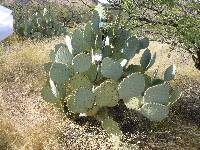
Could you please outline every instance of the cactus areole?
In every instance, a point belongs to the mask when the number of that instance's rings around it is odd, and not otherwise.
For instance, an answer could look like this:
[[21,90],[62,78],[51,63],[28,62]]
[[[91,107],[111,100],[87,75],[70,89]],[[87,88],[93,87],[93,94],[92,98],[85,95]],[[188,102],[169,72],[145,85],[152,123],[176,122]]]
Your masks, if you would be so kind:
[[[67,107],[69,112],[76,115],[83,114],[94,117],[102,122],[102,127],[111,131],[115,131],[118,135],[120,130],[118,124],[110,117],[106,111],[110,108],[118,105],[119,100],[123,100],[128,109],[132,109],[136,110],[152,121],[160,121],[166,118],[169,112],[169,105],[173,103],[176,99],[180,97],[180,92],[171,88],[168,81],[173,79],[175,75],[176,69],[174,65],[168,67],[163,75],[163,79],[150,78],[145,72],[154,64],[156,58],[156,54],[152,54],[148,48],[149,44],[149,40],[146,38],[138,38],[122,28],[111,22],[104,22],[107,14],[105,10],[102,6],[98,5],[93,13],[92,19],[86,24],[79,27],[73,32],[67,35],[65,44],[57,44],[50,54],[50,58],[51,62],[44,64],[45,73],[47,73],[48,79],[42,90],[43,99],[49,102],[56,103],[57,106]],[[128,63],[134,56],[142,50],[144,51],[139,64],[132,64]]]

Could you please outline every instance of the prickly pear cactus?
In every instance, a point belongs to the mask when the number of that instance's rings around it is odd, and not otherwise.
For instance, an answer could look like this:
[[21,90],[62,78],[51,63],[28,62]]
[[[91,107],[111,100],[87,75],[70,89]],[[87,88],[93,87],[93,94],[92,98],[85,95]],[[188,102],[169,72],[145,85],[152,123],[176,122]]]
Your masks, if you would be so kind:
[[[174,65],[167,68],[163,75],[163,79],[152,78],[145,73],[154,64],[156,57],[155,52],[152,56],[150,49],[148,49],[149,41],[147,38],[138,38],[122,28],[118,27],[112,22],[105,22],[106,12],[104,8],[98,5],[93,14],[91,21],[84,25],[78,27],[74,32],[67,35],[65,39],[66,43],[57,44],[50,54],[50,58],[51,62],[44,64],[44,68],[47,75],[47,82],[42,91],[42,95],[45,101],[56,103],[59,101],[63,107],[67,107],[70,113],[77,115],[83,113],[88,116],[93,116],[103,122],[102,126],[111,131],[118,130],[118,124],[110,117],[106,117],[107,113],[101,113],[119,104],[118,102],[122,100],[128,109],[132,109],[136,110],[152,121],[160,121],[166,118],[169,112],[169,105],[175,102],[180,97],[181,92],[177,90],[173,90],[167,82],[174,79],[176,69]],[[145,49],[141,57],[140,64],[130,64],[129,62],[141,49]],[[103,115],[104,117],[98,117]],[[110,128],[115,128],[114,130]]]

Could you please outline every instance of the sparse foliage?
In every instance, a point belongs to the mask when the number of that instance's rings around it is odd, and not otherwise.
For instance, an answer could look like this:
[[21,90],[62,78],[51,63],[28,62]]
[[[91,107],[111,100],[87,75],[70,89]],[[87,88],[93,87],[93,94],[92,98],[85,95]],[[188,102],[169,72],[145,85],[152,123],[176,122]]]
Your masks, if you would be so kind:
[[[145,0],[123,0],[118,7],[120,11],[122,11],[123,16],[123,20],[120,25],[125,26],[138,35],[147,36],[153,40],[157,40],[171,44],[173,49],[176,46],[181,46],[185,48],[192,56],[195,63],[195,67],[200,70],[200,5],[199,1],[193,0],[151,0],[153,1]],[[112,4],[112,0],[110,1]]]

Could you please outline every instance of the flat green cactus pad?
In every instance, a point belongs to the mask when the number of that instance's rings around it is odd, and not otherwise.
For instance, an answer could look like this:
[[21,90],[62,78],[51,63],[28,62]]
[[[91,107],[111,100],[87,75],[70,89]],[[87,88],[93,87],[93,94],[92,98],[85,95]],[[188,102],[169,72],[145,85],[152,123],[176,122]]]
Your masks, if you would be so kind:
[[154,53],[149,63],[149,64],[146,69],[147,70],[154,65],[156,58],[156,53]]
[[72,47],[73,49],[72,54],[75,55],[84,51],[85,49],[84,34],[82,29],[78,28],[79,29],[76,29],[73,33],[71,41]]
[[113,48],[112,50],[111,46],[108,45],[106,46],[102,49],[102,54],[103,58],[108,57],[110,57],[112,54]]
[[[121,49],[125,46],[127,40],[130,36],[131,35],[130,32],[123,29],[119,29],[117,32],[116,34],[115,32],[115,38],[112,42],[112,45],[116,48],[120,50]],[[111,32],[112,34],[112,30],[113,30],[111,27]],[[113,36],[113,34],[110,35]]]
[[98,50],[102,50],[103,46],[102,38],[103,34],[98,34],[95,42],[95,51]]
[[98,11],[94,10],[96,11],[93,11],[92,18],[91,19],[91,23],[93,32],[97,33],[99,30],[100,17]]
[[113,134],[118,136],[122,136],[122,131],[120,129],[119,124],[115,121],[114,121],[112,117],[109,117],[107,110],[108,109],[103,108],[101,109],[100,109],[96,116],[97,120],[99,120],[101,122],[102,126],[102,128],[108,132],[109,134]]
[[96,64],[92,64],[88,71],[84,72],[83,74],[87,76],[90,81],[93,82],[96,80],[97,76],[97,65]]
[[89,70],[92,64],[92,60],[90,56],[84,53],[79,53],[81,54],[78,54],[74,57],[72,61],[73,63],[74,71],[77,72],[82,73]]
[[139,48],[139,42],[137,38],[135,37],[130,37],[127,41],[125,48],[122,50],[123,54],[125,55],[128,60],[134,57],[137,52]]
[[134,97],[132,98],[127,102],[125,104],[128,109],[139,109],[141,107],[142,103],[142,97]]
[[144,38],[139,40],[140,49],[144,49],[148,47],[149,45],[149,39],[145,37]]
[[169,98],[170,96],[169,91],[170,89],[168,84],[159,84],[161,85],[157,85],[149,88],[145,91],[144,96],[144,103],[157,103],[161,104],[166,105],[169,103]]
[[167,117],[169,113],[169,108],[167,106],[155,103],[147,103],[143,105],[140,110],[141,113],[150,120],[153,121],[161,121]]
[[111,118],[109,117],[108,117],[102,121],[102,125],[103,129],[107,131],[108,133],[113,134],[118,136],[122,136],[122,132],[119,127],[119,124]]
[[68,48],[66,48],[60,47],[56,54],[55,55],[55,62],[57,63],[61,63],[69,65],[71,65],[73,57],[73,55],[69,52]]
[[145,87],[145,79],[143,75],[138,73],[134,73],[128,76],[128,77],[123,79],[123,81],[119,84],[118,89],[120,99],[123,99],[125,102],[133,97],[136,97],[141,96],[144,91]]
[[58,50],[62,47],[62,48],[66,48],[67,46],[67,45],[63,43],[58,43],[60,44],[56,44],[54,48],[55,53],[57,53]]
[[92,91],[88,89],[84,88],[80,88],[73,94],[68,96],[67,99],[67,105],[70,111],[74,113],[86,113],[92,108],[95,101],[95,97]]
[[56,44],[54,48],[55,49],[52,49],[49,55],[51,62],[55,62],[55,56],[57,52],[60,48],[65,48],[63,49],[68,48],[66,47],[68,46],[63,43],[59,43],[61,44]]
[[128,67],[125,71],[125,75],[130,75],[130,74],[139,72],[142,73],[144,72],[144,69],[139,65],[134,65],[132,64],[128,66]]
[[120,59],[126,59],[126,56],[123,52],[119,51],[114,51],[111,57],[113,60],[118,61]]
[[117,89],[117,85],[116,82],[112,81],[106,81],[102,83],[101,82],[100,86],[96,87],[94,90],[94,91],[96,98],[96,102],[97,106],[102,107],[106,106],[108,107],[112,107],[116,105],[117,105],[117,104],[119,100]]
[[69,85],[72,91],[77,89],[81,87],[84,87],[88,89],[92,89],[92,85],[87,76],[82,75],[78,74],[74,75],[71,79],[70,78]]
[[170,65],[172,66],[169,66],[166,70],[164,74],[164,80],[167,81],[173,80],[175,76],[176,72],[176,66],[174,65]]
[[45,63],[43,66],[44,70],[46,74],[49,74],[50,68],[51,70],[52,62],[47,62],[49,63]]
[[92,51],[90,50],[95,47],[96,34],[93,32],[91,22],[88,22],[86,26],[85,27],[84,34],[84,38],[86,47],[86,51],[88,52]]
[[156,78],[155,78],[153,79],[152,80],[152,85],[151,86],[159,85],[160,84],[164,84],[164,80]]
[[50,84],[50,80],[47,80],[45,85],[43,87],[41,91],[41,95],[42,97],[45,101],[53,103],[57,103],[59,101],[58,92],[54,84],[53,86],[51,85]]
[[146,69],[149,64],[151,60],[151,54],[149,49],[146,49],[143,54],[140,61],[141,66],[145,69]]
[[53,81],[57,83],[62,83],[68,81],[70,77],[70,72],[68,67],[67,66],[67,65],[59,63],[53,63],[51,68],[50,71],[50,77],[52,80]]
[[123,70],[123,69],[119,62],[117,62],[108,57],[107,57],[103,59],[101,68],[101,72],[104,77],[114,79],[112,80],[117,80],[122,76]]
[[175,88],[177,89],[172,90],[170,94],[169,102],[170,106],[172,104],[181,97],[182,93],[180,90],[181,89]]

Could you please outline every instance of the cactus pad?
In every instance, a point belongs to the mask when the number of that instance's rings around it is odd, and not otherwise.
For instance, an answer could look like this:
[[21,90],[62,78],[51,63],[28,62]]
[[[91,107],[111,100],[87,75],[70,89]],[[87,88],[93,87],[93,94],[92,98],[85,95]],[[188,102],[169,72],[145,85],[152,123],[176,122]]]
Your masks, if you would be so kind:
[[139,109],[141,107],[142,103],[142,98],[140,97],[136,98],[138,97],[134,97],[132,98],[127,102],[125,104],[128,109]]
[[94,89],[94,91],[96,98],[96,102],[97,106],[102,107],[106,106],[108,107],[112,107],[116,105],[117,105],[119,99],[117,90],[116,87],[117,89],[117,84],[113,81],[106,81],[102,83],[101,82],[100,86],[99,86]]
[[139,40],[140,49],[144,49],[148,47],[149,45],[149,39],[145,37],[144,38]]
[[113,134],[118,136],[122,136],[122,132],[119,127],[119,124],[111,118],[109,117],[105,118],[102,122],[102,125],[103,129],[107,131],[108,133]]
[[141,66],[146,70],[146,69],[149,64],[151,60],[151,54],[149,49],[146,49],[144,52],[140,61]]
[[55,62],[55,56],[57,52],[60,48],[68,48],[66,47],[68,46],[63,43],[59,43],[61,44],[56,44],[54,48],[54,49],[51,50],[49,56],[51,61],[54,62]]
[[55,62],[57,63],[61,63],[69,65],[71,65],[73,57],[73,55],[69,52],[68,48],[66,48],[60,47],[56,54],[55,55]]
[[73,63],[74,71],[77,72],[82,73],[89,70],[92,64],[92,61],[90,56],[86,54],[82,53],[78,54],[74,57],[72,61]]
[[111,46],[108,45],[106,46],[102,49],[102,52],[103,58],[108,57],[110,57],[112,55],[112,51],[113,51],[111,47]]
[[72,54],[75,55],[79,53],[84,51],[85,49],[84,34],[82,29],[76,29],[73,34],[72,36],[72,40],[71,41],[72,47],[73,49]]
[[149,63],[149,64],[146,69],[147,70],[151,67],[152,67],[155,62],[156,58],[156,53],[154,53]]
[[181,89],[175,88],[177,89],[172,90],[171,94],[170,92],[169,104],[172,104],[181,97],[182,93],[180,90]]
[[97,76],[97,65],[96,64],[92,64],[88,71],[84,72],[83,74],[87,76],[90,81],[93,82],[96,80]]
[[100,17],[98,11],[94,11],[92,15],[91,22],[93,32],[97,33],[99,30]]
[[65,64],[57,63],[53,63],[51,68],[50,71],[50,77],[52,80],[53,81],[57,83],[62,83],[68,81],[70,77],[70,73],[69,69]]
[[57,92],[57,90],[56,90],[54,85],[53,90],[50,84],[50,80],[47,80],[45,85],[43,87],[41,91],[41,95],[44,100],[48,102],[56,103],[60,100],[59,99],[56,95],[58,95]]
[[78,90],[74,92],[74,94],[68,96],[67,99],[67,105],[70,111],[74,113],[87,113],[93,106],[95,99],[95,97],[92,91],[85,88],[79,88]]
[[87,88],[88,89],[92,89],[92,85],[87,76],[82,75],[78,74],[75,75],[71,78],[69,82],[69,87],[70,85],[71,90],[75,90],[81,87]]
[[101,108],[103,109],[100,109],[96,116],[97,119],[101,122],[103,129],[107,131],[108,133],[113,134],[118,136],[122,136],[122,133],[120,129],[119,124],[115,121],[114,121],[112,117],[109,117],[108,113],[106,108]]
[[139,48],[139,42],[137,38],[135,37],[130,37],[127,41],[125,48],[122,50],[123,54],[125,55],[128,60],[134,57],[137,52],[137,51]]
[[88,52],[90,52],[93,47],[94,49],[96,36],[92,30],[92,26],[90,22],[89,21],[85,27],[84,33],[84,37],[85,43],[84,44],[86,45],[86,49],[84,49]]
[[138,72],[143,73],[144,71],[144,69],[139,65],[135,65],[131,64],[131,66],[130,64],[126,70],[125,69],[125,74],[127,75],[131,75],[130,74]]
[[176,72],[176,66],[174,65],[170,65],[172,66],[169,66],[166,70],[164,74],[164,80],[167,81],[173,80],[175,76]]
[[145,91],[144,96],[144,103],[157,103],[165,105],[167,105],[169,101],[170,94],[169,93],[169,89],[170,91],[169,85],[165,84],[159,84],[161,85],[157,85],[149,88]]
[[123,81],[119,84],[118,89],[120,99],[122,99],[126,102],[128,100],[133,97],[136,97],[141,96],[144,91],[145,87],[145,80],[143,75],[138,73],[134,73],[128,76],[128,77],[123,79]]
[[153,103],[147,103],[145,104],[141,107],[140,112],[151,121],[161,121],[167,117],[169,113],[169,108],[166,106],[161,104]]
[[114,79],[112,80],[117,80],[122,76],[123,70],[123,69],[119,62],[117,62],[108,57],[107,57],[103,59],[101,68],[101,72],[104,77]]
[[46,74],[49,74],[50,68],[51,70],[52,62],[47,62],[49,63],[45,63],[43,66],[44,70]]

